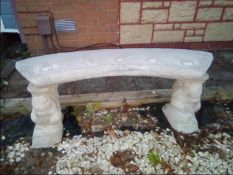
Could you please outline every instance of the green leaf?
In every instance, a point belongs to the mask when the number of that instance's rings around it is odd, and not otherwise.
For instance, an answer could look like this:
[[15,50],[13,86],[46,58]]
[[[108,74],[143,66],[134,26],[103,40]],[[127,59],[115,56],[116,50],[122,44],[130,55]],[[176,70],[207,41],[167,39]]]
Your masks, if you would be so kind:
[[104,115],[104,122],[108,124],[111,124],[112,122],[112,115],[111,114],[108,114]]
[[77,115],[78,114],[74,111],[73,111],[69,114],[72,116],[76,117]]
[[93,103],[93,110],[96,111],[101,109],[101,103],[99,102],[95,102],[97,103]]
[[150,163],[152,166],[156,166],[157,164],[161,162],[160,159],[160,157],[158,153],[153,151],[149,151],[147,155],[147,159],[148,158]]

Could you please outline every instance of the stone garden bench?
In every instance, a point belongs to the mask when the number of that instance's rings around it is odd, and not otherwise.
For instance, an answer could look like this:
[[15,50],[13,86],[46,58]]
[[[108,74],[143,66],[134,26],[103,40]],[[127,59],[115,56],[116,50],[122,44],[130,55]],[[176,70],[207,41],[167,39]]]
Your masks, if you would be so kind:
[[198,131],[198,125],[194,113],[200,109],[200,101],[202,90],[202,85],[208,78],[207,70],[211,64],[213,57],[211,53],[200,51],[196,51],[180,49],[167,49],[145,48],[136,48],[132,49],[109,49],[71,52],[67,53],[60,53],[34,57],[16,62],[16,68],[30,83],[27,90],[32,94],[32,108],[31,118],[36,125],[33,132],[32,147],[36,148],[49,147],[61,141],[63,131],[62,116],[57,87],[60,84],[84,79],[100,77],[115,76],[144,76],[159,77],[177,79],[173,87],[171,102],[163,106],[163,111],[171,126],[177,131],[185,133],[190,133]]

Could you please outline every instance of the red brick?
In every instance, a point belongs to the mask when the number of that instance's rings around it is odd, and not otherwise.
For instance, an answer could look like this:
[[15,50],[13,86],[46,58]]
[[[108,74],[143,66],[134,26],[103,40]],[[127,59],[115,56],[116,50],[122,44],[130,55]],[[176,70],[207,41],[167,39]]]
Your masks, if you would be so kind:
[[99,2],[97,5],[97,10],[110,9],[118,9],[119,4],[118,1],[119,0],[110,0],[112,1],[107,0],[103,1],[105,0],[102,0],[100,4]]
[[[70,47],[81,47],[97,43],[117,43],[119,38],[118,33],[118,23],[119,17],[118,0],[53,0],[42,0],[39,2],[36,0],[25,0],[25,3],[23,5],[24,0],[16,0],[19,4],[18,9],[22,11],[27,10],[35,12],[41,11],[45,11],[50,10],[54,15],[54,19],[72,19],[76,21],[77,25],[77,31],[68,33],[62,32],[63,33],[58,32],[58,36],[61,46]],[[43,54],[43,43],[41,37],[36,35],[28,36],[28,34],[33,33],[37,33],[37,28],[24,28],[27,27],[35,27],[36,23],[35,18],[37,14],[20,14],[19,20],[23,27],[23,31],[26,35],[26,39],[29,49],[34,54]],[[49,40],[49,45],[51,48],[51,44]],[[25,8],[20,6],[24,6],[27,8]],[[55,36],[54,41],[55,43]]]
[[83,0],[79,1],[75,0],[73,0],[72,5],[75,10],[79,12],[84,12],[82,11],[88,12],[95,11],[97,6],[93,1]]
[[76,0],[70,1],[72,0],[57,0],[53,1],[49,0],[48,2],[50,2],[50,9],[53,11],[67,11],[74,10],[75,8],[73,2],[77,2]]
[[23,33],[26,34],[34,34],[38,33],[38,31],[37,27],[34,27],[30,28],[23,28]]
[[35,49],[42,49],[44,48],[43,44],[42,37],[38,35],[33,35],[29,36],[25,36],[26,41],[28,48]]
[[114,42],[115,44],[116,40],[116,37],[113,36],[116,36],[116,33],[103,33],[105,34],[99,33],[95,33],[92,38],[92,42],[101,43],[105,43]]
[[45,54],[44,53],[44,49],[33,49],[29,47],[29,51],[31,56],[37,56]]
[[78,39],[78,35],[80,35],[76,32],[57,32],[57,37],[58,35],[59,40],[77,40]]
[[19,20],[22,27],[29,27],[36,26],[35,14],[27,14],[23,13],[19,15]]
[[80,42],[73,40],[60,40],[60,43],[61,47],[70,47],[74,49],[76,48],[77,49],[81,47],[87,46],[93,44],[89,42],[91,41],[81,42]]
[[26,12],[27,11],[27,7],[26,4],[21,3],[17,3],[16,6],[16,11],[19,12]]
[[54,19],[70,19],[75,18],[73,19],[77,18],[77,13],[76,13],[73,11],[54,11],[53,13]]
[[108,32],[109,29],[108,26],[102,25],[88,25],[87,27],[86,25],[87,32],[94,32],[92,33],[99,32]]
[[28,0],[15,0],[16,5],[18,3],[22,3],[26,4]]
[[117,23],[116,25],[112,25],[108,26],[109,30],[109,32],[118,32],[119,29]]
[[78,24],[77,29],[78,34],[79,33],[83,33],[87,32],[88,25],[84,25],[82,26]]
[[29,3],[27,7],[28,9],[28,11],[38,12],[43,11],[49,11],[50,9],[49,3]]
[[77,24],[80,25],[97,25],[97,20],[98,19],[89,17],[83,18],[78,17],[77,20]]

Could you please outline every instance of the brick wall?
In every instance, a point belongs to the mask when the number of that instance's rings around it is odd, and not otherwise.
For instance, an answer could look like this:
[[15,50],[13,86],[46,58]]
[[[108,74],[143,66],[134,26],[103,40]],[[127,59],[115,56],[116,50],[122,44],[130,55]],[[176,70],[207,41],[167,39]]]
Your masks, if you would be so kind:
[[[41,36],[38,35],[36,20],[36,16],[39,14],[49,14],[47,13],[39,13],[42,11],[49,11],[53,13],[54,19],[72,19],[76,21],[77,26],[77,30],[74,32],[59,32],[57,33],[60,44],[63,47],[82,47],[98,43],[109,43],[118,44],[119,36],[118,22],[119,20],[119,0],[45,0],[38,1],[36,0],[15,0],[16,9],[19,16],[19,22],[25,35],[26,42],[29,49],[32,55],[40,55],[44,53],[43,46],[43,42]],[[56,39],[54,34],[53,38],[56,45]],[[52,46],[50,42],[50,49]]]
[[233,0],[159,0],[153,1],[151,0],[121,0],[120,9],[120,44],[149,44],[154,46],[199,48],[210,48],[218,45],[220,47],[233,47]]
[[[62,32],[58,32],[58,38],[62,47],[82,47],[97,43],[110,43],[123,45],[125,47],[173,47],[197,49],[202,48],[206,49],[219,48],[233,48],[233,0],[45,0],[38,1],[34,0],[15,0],[17,12],[19,16],[19,20],[26,38],[27,44],[32,55],[39,55],[44,53],[42,38],[38,34],[35,18],[42,11],[48,11],[52,12],[55,19],[72,19],[76,21],[77,25],[77,31],[68,33]],[[55,42],[55,35],[53,37]]]

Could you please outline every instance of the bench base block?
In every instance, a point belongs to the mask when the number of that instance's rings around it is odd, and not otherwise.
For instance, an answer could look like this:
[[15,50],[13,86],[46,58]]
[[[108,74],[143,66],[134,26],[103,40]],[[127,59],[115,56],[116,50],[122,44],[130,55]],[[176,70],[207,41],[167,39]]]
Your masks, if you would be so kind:
[[194,113],[189,112],[187,111],[183,111],[175,107],[169,103],[168,103],[164,105],[162,109],[168,121],[172,127],[174,129],[179,132],[181,132],[185,134],[187,134],[195,132],[199,132],[198,123],[194,114]]
[[36,125],[33,132],[32,145],[33,148],[42,148],[51,147],[61,142],[62,138],[63,131],[63,127],[62,123],[60,123],[56,125],[45,125],[47,126],[41,125]]

